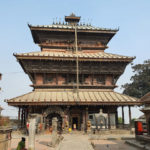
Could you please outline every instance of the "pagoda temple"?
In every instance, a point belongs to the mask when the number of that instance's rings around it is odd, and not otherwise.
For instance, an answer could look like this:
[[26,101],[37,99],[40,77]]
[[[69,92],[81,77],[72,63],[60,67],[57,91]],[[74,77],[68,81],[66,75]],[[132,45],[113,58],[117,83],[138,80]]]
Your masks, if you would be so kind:
[[117,129],[118,125],[118,115],[117,108],[121,106],[122,108],[122,112],[123,124],[124,122],[124,106],[129,106],[129,119],[131,123],[131,106],[140,105],[140,101],[135,98],[115,92],[113,88],[117,88],[116,83],[118,79],[123,73],[126,67],[135,57],[131,57],[118,55],[104,52],[108,47],[107,45],[114,35],[117,33],[118,29],[110,29],[95,27],[89,24],[81,23],[79,17],[72,14],[69,16],[65,16],[65,22],[56,22],[51,25],[37,25],[39,26],[28,25],[32,35],[35,44],[38,44],[42,51],[40,51],[25,53],[15,53],[14,55],[22,67],[24,71],[29,77],[32,82],[33,91],[29,93],[7,100],[8,105],[19,107],[18,118],[24,126],[29,113],[36,113],[41,115],[42,117],[41,121],[47,125],[51,126],[52,120],[53,117],[57,117],[60,128],[64,128],[67,121],[67,126],[78,129],[79,130],[87,130],[87,123],[89,119],[89,114],[99,113],[100,109],[104,113],[108,114],[108,128],[112,127],[111,118],[114,118],[115,126]]

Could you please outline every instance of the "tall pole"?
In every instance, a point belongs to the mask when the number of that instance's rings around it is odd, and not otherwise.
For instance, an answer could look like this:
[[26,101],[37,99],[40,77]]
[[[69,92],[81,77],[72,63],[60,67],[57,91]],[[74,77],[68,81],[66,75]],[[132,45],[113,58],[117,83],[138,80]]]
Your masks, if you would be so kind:
[[77,96],[77,102],[79,99],[79,68],[78,55],[78,51],[77,38],[77,28],[75,24],[75,43],[76,57],[76,86],[77,90],[76,88]]

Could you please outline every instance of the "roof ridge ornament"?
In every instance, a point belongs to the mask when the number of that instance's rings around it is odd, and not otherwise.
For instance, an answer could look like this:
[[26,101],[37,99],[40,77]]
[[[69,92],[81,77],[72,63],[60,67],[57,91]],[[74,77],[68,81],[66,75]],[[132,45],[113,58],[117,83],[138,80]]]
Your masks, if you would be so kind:
[[76,16],[73,12],[69,15],[72,17],[76,17]]
[[78,24],[80,20],[81,17],[80,16],[76,16],[73,12],[70,16],[65,16],[65,20],[69,25],[73,25],[73,26]]
[[59,25],[63,24],[61,22],[61,18],[59,18]]

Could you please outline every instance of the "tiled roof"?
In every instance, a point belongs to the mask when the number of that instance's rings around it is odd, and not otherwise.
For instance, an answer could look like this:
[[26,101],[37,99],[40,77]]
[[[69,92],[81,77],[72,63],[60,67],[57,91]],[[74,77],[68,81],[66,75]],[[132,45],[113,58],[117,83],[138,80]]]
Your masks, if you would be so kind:
[[150,103],[150,92],[148,92],[148,93],[144,95],[141,99],[141,102],[144,103]]
[[35,105],[33,104],[40,105],[51,105],[55,104],[62,105],[67,104],[65,105],[71,104],[75,105],[77,103],[81,105],[87,104],[92,105],[103,105],[101,104],[108,105],[113,105],[111,104],[118,105],[137,105],[141,102],[138,99],[125,95],[117,93],[113,91],[109,90],[96,90],[91,89],[85,90],[79,90],[79,99],[77,99],[77,94],[75,90],[71,90],[61,89],[62,90],[54,89],[37,89],[34,91],[21,96],[7,100],[8,104],[11,105],[29,105],[29,103]]
[[[72,58],[72,59],[77,57],[77,54],[70,52],[61,52],[47,51],[43,51],[41,52],[36,52],[24,53],[14,54],[15,56],[19,58],[20,57],[33,57],[37,58],[41,57],[49,59],[54,58]],[[134,57],[131,57],[119,55],[102,52],[94,53],[88,53],[78,52],[78,58],[81,59],[79,58],[83,59],[81,58],[90,59],[99,59],[99,61],[106,59],[111,59],[111,60],[115,59],[122,60],[130,60],[130,61],[134,59]]]
[[[29,25],[29,27],[38,28],[44,28],[59,29],[76,29],[74,28],[76,27],[68,24],[53,24],[51,25],[40,25],[32,26],[34,25]],[[117,29],[112,29],[104,28],[96,27],[89,25],[77,25],[76,28],[79,30],[86,30],[101,31],[110,31],[115,32],[119,30]]]
[[150,111],[150,107],[145,107],[140,110],[144,112],[146,111]]

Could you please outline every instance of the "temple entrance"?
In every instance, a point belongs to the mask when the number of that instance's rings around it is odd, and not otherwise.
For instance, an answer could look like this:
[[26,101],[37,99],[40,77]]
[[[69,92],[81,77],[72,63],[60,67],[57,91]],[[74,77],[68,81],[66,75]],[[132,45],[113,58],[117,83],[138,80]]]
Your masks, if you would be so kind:
[[48,128],[52,127],[52,120],[55,116],[58,120],[57,130],[60,131],[62,130],[62,118],[59,114],[55,113],[53,113],[49,114],[46,118],[47,122],[46,123],[46,127]]
[[71,118],[71,126],[73,130],[80,130],[81,129],[80,124],[80,116],[78,115],[73,115]]
[[72,120],[72,129],[79,129],[78,124],[78,117],[73,117]]

